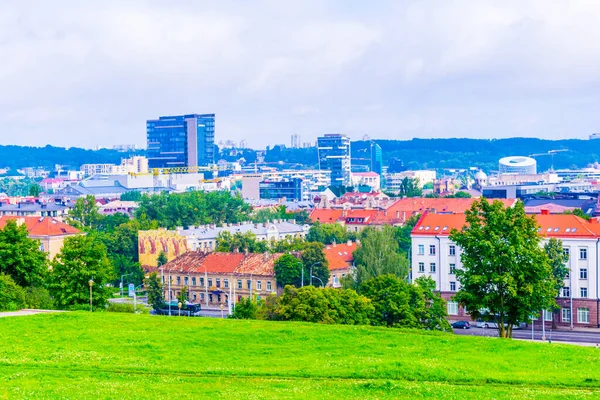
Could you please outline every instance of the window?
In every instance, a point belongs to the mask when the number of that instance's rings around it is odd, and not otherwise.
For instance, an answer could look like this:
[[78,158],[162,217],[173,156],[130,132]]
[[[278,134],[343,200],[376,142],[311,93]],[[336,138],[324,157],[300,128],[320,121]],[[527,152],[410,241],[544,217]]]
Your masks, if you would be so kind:
[[589,323],[589,308],[578,308],[577,311],[577,315],[578,323]]
[[543,315],[544,321],[552,321],[553,319],[553,314],[551,310],[543,310]]
[[580,271],[580,279],[588,279],[587,268],[581,268]]
[[220,303],[221,303],[221,296],[219,293],[217,296],[217,302]]
[[189,279],[190,278],[186,277],[184,279],[184,283],[187,287],[189,284]]
[[418,245],[418,255],[424,255],[424,245],[420,245],[422,244]]
[[201,293],[200,296],[201,301],[204,302],[204,293]]
[[212,282],[212,278],[209,278],[208,281],[208,287],[212,287],[213,286]]
[[243,287],[243,285],[242,280],[238,280],[238,284],[237,288],[240,289],[244,288]]
[[429,248],[429,255],[435,255],[436,253],[436,249],[435,245],[430,245]]
[[419,262],[418,267],[419,267],[419,271],[420,273],[424,273],[425,271],[424,263],[423,262]]
[[450,291],[456,291],[456,282],[452,281],[451,283],[450,281]]
[[204,278],[200,278],[200,286],[203,287],[205,286]]
[[220,288],[221,286],[221,282],[220,278],[216,278],[216,287]]
[[267,291],[272,291],[272,283],[271,281],[267,281]]
[[563,248],[563,251],[564,253],[567,257],[567,259],[570,258],[570,249],[568,248]]
[[455,271],[456,267],[454,263],[450,263],[452,264],[449,264],[449,273],[453,275],[454,273],[455,275]]
[[251,280],[247,280],[247,289],[250,290],[252,289],[252,285],[251,287],[252,282]]
[[583,298],[587,298],[587,293],[588,295],[587,288],[583,287],[581,288],[580,289],[580,297]]
[[162,276],[162,281],[163,285],[165,282],[165,278],[166,277]]
[[224,288],[229,288],[229,284],[228,279],[224,279]]
[[39,250],[43,252],[45,251],[45,248],[43,243],[40,243]]
[[192,286],[196,286],[197,281],[196,278],[197,277],[192,277]]
[[456,246],[454,245],[450,245],[449,248],[449,255],[451,256],[455,256],[456,254]]
[[181,277],[179,276],[176,277],[177,285],[180,285],[181,283]]
[[212,303],[213,301],[213,295],[211,294],[209,294],[209,302]]
[[580,248],[579,250],[580,256],[578,257],[582,260],[587,260],[587,248]]
[[562,308],[561,311],[561,318],[562,322],[570,322],[570,308]]
[[258,290],[262,290],[262,283],[261,281],[257,281],[256,284],[256,289]]
[[430,263],[430,271],[431,273],[435,273],[436,271],[436,264],[434,263]]
[[457,302],[449,301],[447,303],[447,311],[449,315],[457,315],[458,313],[458,304]]
[[562,290],[562,297],[570,297],[570,288],[568,287],[563,287]]

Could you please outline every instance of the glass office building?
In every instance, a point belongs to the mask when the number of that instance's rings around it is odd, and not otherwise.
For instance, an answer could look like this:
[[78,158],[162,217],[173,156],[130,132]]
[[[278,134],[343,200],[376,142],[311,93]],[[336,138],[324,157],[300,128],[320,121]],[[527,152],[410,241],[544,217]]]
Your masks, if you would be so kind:
[[351,168],[350,141],[349,137],[341,134],[326,134],[318,139],[319,170],[327,170],[331,171],[331,185],[336,186],[349,186],[351,183]]
[[261,181],[259,184],[259,193],[260,199],[267,199],[276,200],[284,198],[290,201],[299,201],[303,200],[302,179],[298,178],[293,178],[289,180],[277,181]]
[[178,116],[165,116],[158,119],[147,121],[147,156],[150,168],[160,168],[206,166],[214,163],[214,136],[215,114],[190,114]]

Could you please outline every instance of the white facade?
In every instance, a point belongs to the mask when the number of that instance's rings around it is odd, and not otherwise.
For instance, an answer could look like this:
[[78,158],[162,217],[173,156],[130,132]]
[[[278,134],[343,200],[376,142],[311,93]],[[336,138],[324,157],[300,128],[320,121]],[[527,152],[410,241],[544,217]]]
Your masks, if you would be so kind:
[[419,183],[420,188],[429,183],[434,183],[436,179],[436,171],[428,170],[415,170],[413,171],[405,171],[397,173],[391,173],[385,174],[386,184],[387,189],[391,191],[398,191],[402,182],[404,178],[417,179]]
[[499,174],[526,174],[535,175],[537,172],[537,162],[534,158],[519,156],[513,156],[500,159],[499,164]]

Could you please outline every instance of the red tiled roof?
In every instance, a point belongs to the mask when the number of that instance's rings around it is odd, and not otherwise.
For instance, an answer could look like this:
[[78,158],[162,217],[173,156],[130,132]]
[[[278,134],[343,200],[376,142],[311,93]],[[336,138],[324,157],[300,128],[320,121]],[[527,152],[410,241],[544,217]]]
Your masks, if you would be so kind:
[[366,193],[358,192],[347,192],[342,195],[342,198],[347,198],[360,197],[364,198],[369,197],[377,197],[381,196],[388,197],[388,196],[381,192],[377,192],[375,191],[373,192],[364,192]]
[[357,247],[357,242],[350,242],[350,246],[346,243],[326,246],[324,253],[326,258],[328,262],[328,266],[329,270],[335,270],[346,269],[352,265],[354,260],[353,253]]
[[[566,214],[536,214],[532,216],[540,227],[539,233],[543,236],[562,238],[595,238],[600,236],[600,223],[594,221],[590,222],[574,215]],[[411,235],[444,236],[448,236],[453,229],[460,229],[466,224],[466,218],[465,214],[434,214],[430,213],[423,216],[413,229]]]
[[314,222],[318,221],[322,223],[332,223],[343,220],[342,216],[343,212],[342,210],[322,209],[314,209],[310,215],[310,219]]
[[42,237],[49,236],[59,236],[80,234],[81,231],[52,217],[15,216],[0,216],[0,229],[3,229],[9,220],[13,220],[17,222],[17,224],[25,224],[25,225],[30,236]]
[[[345,220],[346,224],[362,224],[367,225],[371,224],[378,212],[377,210],[348,210],[346,214]],[[362,221],[357,221],[358,218]]]
[[[207,273],[241,274],[253,274],[259,276],[273,276],[274,263],[282,254],[277,253],[273,254],[256,254],[234,253],[217,252],[207,253],[190,251],[181,255],[163,266],[163,271],[186,273],[202,273],[206,270]],[[154,270],[160,270],[160,268],[150,267]]]

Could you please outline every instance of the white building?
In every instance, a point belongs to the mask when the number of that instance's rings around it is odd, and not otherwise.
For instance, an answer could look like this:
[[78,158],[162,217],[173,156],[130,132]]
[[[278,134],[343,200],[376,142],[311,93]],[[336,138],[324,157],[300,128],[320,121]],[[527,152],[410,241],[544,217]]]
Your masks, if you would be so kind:
[[[567,266],[570,270],[569,278],[565,279],[564,286],[556,302],[561,308],[557,321],[558,325],[596,327],[598,323],[598,253],[600,237],[600,224],[595,220],[588,222],[574,215],[544,213],[535,216],[537,222],[540,226],[540,234],[547,238],[553,237],[561,239],[566,253],[570,255]],[[448,237],[452,229],[461,229],[465,224],[465,214],[426,214],[417,224],[412,232],[412,267],[411,276],[412,280],[422,276],[430,276],[436,283],[437,289],[448,302],[448,312],[450,319],[463,318],[466,314],[452,298],[460,286],[453,271],[463,267],[460,259],[461,251]],[[551,320],[551,315],[546,315],[546,321]]]
[[141,156],[133,156],[128,159],[122,159],[120,165],[112,164],[85,164],[81,165],[80,169],[84,174],[86,176],[92,176],[98,174],[111,174],[116,175],[140,173],[148,173],[148,158]]
[[529,157],[517,156],[512,156],[508,157],[505,157],[499,160],[499,174],[526,174],[535,175],[537,172],[537,163],[535,159]]
[[374,172],[352,172],[351,175],[351,180],[352,186],[362,185],[371,187],[374,190],[378,190],[381,188],[380,175]]
[[402,182],[405,178],[413,179],[417,179],[419,183],[420,188],[429,183],[434,183],[436,179],[436,171],[432,170],[414,170],[412,171],[406,171],[395,173],[389,173],[385,174],[386,186],[387,189],[394,192],[400,190],[400,186]]

